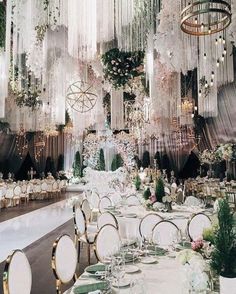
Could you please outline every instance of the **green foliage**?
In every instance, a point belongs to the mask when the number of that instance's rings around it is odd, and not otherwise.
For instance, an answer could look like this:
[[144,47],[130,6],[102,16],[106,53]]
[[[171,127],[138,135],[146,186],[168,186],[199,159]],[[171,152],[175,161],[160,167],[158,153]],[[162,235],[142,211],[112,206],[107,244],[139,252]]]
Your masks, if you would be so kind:
[[134,181],[134,185],[135,185],[137,191],[140,190],[141,184],[141,180],[139,175],[137,174],[135,177]]
[[4,2],[0,2],[0,48],[3,47],[5,47],[5,42],[6,26],[6,4],[5,6]]
[[58,157],[57,171],[63,171],[64,169],[64,155],[62,154],[61,153]]
[[228,278],[236,277],[236,234],[234,230],[234,222],[233,215],[231,212],[227,199],[224,199],[219,202],[218,220],[219,222],[219,228],[216,233],[215,240],[215,249],[212,254],[212,258],[211,265],[214,270],[219,274],[225,277],[230,277]]
[[204,240],[211,243],[212,244],[216,243],[215,242],[216,227],[213,227],[209,228],[205,228],[203,231],[203,240]]
[[150,166],[150,155],[148,151],[146,151],[143,153],[143,157],[142,164],[143,168],[146,168]]
[[0,121],[0,133],[8,133],[10,130],[10,126],[8,122],[4,122]]
[[143,74],[143,71],[140,69],[143,67],[144,53],[143,51],[129,52],[121,51],[117,48],[114,48],[102,55],[102,60],[104,67],[104,76],[108,81],[112,83],[115,88],[123,87],[127,84],[129,80],[134,78]]
[[103,171],[105,171],[105,162],[104,153],[103,149],[100,149],[99,154],[99,165],[98,170]]
[[143,196],[145,200],[148,200],[151,195],[150,188],[148,187],[144,192]]
[[73,165],[73,176],[76,177],[80,177],[81,175],[81,160],[80,153],[78,150],[75,154]]
[[164,183],[161,177],[159,177],[156,183],[155,191],[155,195],[157,200],[157,202],[162,202],[162,199],[165,195],[164,187]]
[[118,168],[123,166],[123,162],[124,163],[122,158],[120,154],[116,154],[112,161],[111,168],[112,171],[114,171],[118,169]]

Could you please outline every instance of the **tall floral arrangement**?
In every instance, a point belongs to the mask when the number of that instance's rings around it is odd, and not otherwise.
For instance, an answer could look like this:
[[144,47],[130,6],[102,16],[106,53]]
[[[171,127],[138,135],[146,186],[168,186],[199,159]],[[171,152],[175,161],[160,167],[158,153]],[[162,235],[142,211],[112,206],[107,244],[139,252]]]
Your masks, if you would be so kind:
[[235,145],[231,143],[226,143],[228,144],[220,144],[216,150],[217,157],[221,160],[231,161],[236,158],[236,154]]
[[216,154],[215,150],[213,150],[205,149],[204,151],[200,153],[199,157],[201,164],[207,164],[211,165],[217,162],[218,160],[217,154]]

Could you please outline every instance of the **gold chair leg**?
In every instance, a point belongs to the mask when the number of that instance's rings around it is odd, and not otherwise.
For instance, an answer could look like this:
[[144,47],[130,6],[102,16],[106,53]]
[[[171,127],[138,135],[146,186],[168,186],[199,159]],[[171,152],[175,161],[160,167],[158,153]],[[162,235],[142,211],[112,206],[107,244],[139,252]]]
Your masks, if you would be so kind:
[[90,248],[90,244],[88,244],[87,249],[88,253],[87,251],[88,255],[88,263],[90,266],[90,261],[91,257],[90,259],[91,255],[90,257],[91,252]]
[[61,287],[61,283],[60,280],[56,280],[56,294],[62,294],[60,287]]
[[78,239],[78,264],[80,260],[80,258],[81,244],[81,243]]

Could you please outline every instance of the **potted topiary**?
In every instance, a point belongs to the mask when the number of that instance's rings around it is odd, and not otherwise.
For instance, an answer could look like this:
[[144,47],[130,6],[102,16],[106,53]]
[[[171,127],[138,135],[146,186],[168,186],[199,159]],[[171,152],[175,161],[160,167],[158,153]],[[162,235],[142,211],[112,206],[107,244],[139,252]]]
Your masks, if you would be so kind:
[[137,191],[140,190],[141,184],[141,180],[139,175],[138,174],[135,176],[134,183],[135,187]]
[[231,291],[235,291],[236,287],[236,234],[234,224],[234,220],[233,215],[230,209],[227,199],[224,199],[219,202],[218,217],[219,227],[216,233],[214,243],[215,248],[212,254],[211,266],[216,273],[220,275],[220,293],[225,294],[234,293]]
[[162,199],[165,195],[164,184],[164,183],[161,177],[159,177],[156,183],[155,191],[155,195],[157,200],[157,202],[161,202],[161,203],[163,202]]
[[144,192],[143,196],[145,200],[148,200],[150,198],[151,194],[150,188],[148,186],[147,188]]

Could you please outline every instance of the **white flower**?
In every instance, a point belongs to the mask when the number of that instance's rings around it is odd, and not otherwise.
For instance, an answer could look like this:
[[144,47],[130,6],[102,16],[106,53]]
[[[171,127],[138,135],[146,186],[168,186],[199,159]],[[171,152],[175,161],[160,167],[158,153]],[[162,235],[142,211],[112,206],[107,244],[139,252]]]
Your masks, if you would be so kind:
[[113,67],[114,72],[117,68],[115,67]]
[[113,60],[112,59],[111,64],[114,64],[115,62],[115,60]]

